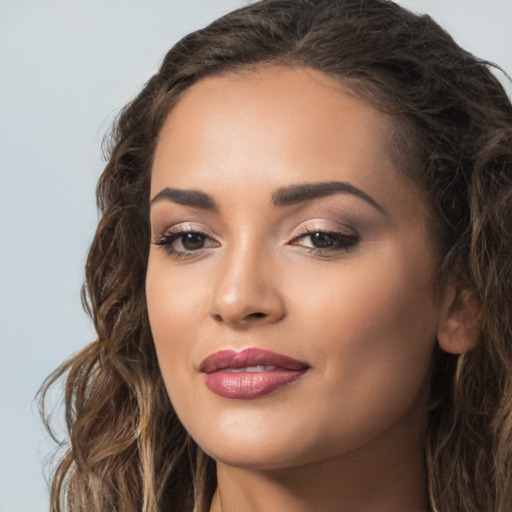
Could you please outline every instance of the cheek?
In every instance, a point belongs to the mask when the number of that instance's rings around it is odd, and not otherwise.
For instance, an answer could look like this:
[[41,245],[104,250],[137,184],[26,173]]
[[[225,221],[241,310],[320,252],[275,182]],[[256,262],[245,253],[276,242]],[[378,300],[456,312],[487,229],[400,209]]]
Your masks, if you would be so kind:
[[146,297],[149,319],[156,350],[162,373],[168,392],[174,378],[189,370],[192,364],[191,355],[191,336],[199,325],[199,311],[198,304],[203,300],[200,291],[200,287],[190,285],[190,280],[181,279],[179,271],[169,272],[169,262],[160,254],[154,255],[150,255],[146,278]]
[[[291,286],[288,296],[296,300],[290,308],[309,330],[318,331],[318,344],[324,339],[331,345],[328,351],[349,349],[360,350],[369,356],[380,347],[401,348],[404,353],[413,352],[423,344],[429,344],[434,340],[437,327],[438,309],[434,301],[432,282],[433,266],[428,259],[410,253],[402,248],[375,245],[375,249],[348,258],[332,267],[311,265],[311,269],[303,269],[300,280],[289,278]],[[414,265],[409,265],[409,259],[415,261]]]
[[[304,281],[302,291],[295,285],[291,296],[301,298],[295,302],[297,329],[314,348],[315,361],[325,377],[325,385],[330,395],[338,398],[332,401],[340,418],[349,410],[374,414],[374,422],[386,422],[407,409],[424,389],[430,368],[431,353],[435,343],[437,326],[437,311],[428,277],[431,273],[430,266],[409,268],[406,261],[391,252],[387,257],[382,256],[364,264],[363,259],[355,260],[327,276],[304,274],[314,278]],[[363,422],[369,426],[373,422]]]
[[158,249],[151,248],[146,276],[146,298],[151,327],[156,343],[167,338],[183,339],[182,334],[188,332],[196,326],[200,316],[207,306],[207,294],[205,290],[204,273],[199,273],[192,267],[187,267],[183,270],[174,267],[168,257],[158,253]]

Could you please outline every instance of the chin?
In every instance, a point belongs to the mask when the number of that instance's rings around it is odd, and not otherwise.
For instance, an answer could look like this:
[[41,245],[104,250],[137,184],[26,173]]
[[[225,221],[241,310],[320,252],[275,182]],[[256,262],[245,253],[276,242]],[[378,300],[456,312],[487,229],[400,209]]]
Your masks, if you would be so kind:
[[244,469],[259,470],[275,470],[289,468],[303,465],[314,462],[314,457],[312,452],[308,458],[307,453],[296,453],[296,450],[287,450],[280,446],[269,445],[265,446],[256,446],[250,447],[231,442],[229,446],[222,446],[212,450],[208,450],[207,447],[201,447],[204,451],[218,463],[233,467]]
[[256,470],[275,470],[296,467],[313,463],[333,456],[333,442],[327,442],[326,436],[317,439],[304,437],[304,428],[287,431],[281,424],[281,428],[274,426],[267,429],[250,428],[238,429],[234,431],[213,427],[208,433],[202,432],[192,436],[201,449],[217,462],[234,467]]
[[305,461],[307,452],[313,453],[318,450],[304,446],[304,439],[299,439],[297,434],[278,429],[274,425],[267,428],[260,428],[256,425],[241,425],[236,428],[229,428],[229,425],[216,425],[211,422],[208,431],[203,430],[189,429],[191,436],[203,451],[218,462],[234,467],[258,469],[276,469],[299,465]]

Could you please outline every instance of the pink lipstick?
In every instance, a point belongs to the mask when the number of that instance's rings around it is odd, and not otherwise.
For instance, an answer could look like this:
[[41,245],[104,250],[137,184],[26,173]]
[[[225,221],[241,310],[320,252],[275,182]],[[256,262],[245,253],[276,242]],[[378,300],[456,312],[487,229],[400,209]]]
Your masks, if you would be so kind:
[[232,350],[223,350],[213,353],[202,361],[199,369],[203,374],[204,381],[209,390],[218,395],[225,398],[246,400],[262,397],[287,384],[294,382],[304,375],[309,368],[307,364],[284,355],[263,349],[249,348],[239,352]]

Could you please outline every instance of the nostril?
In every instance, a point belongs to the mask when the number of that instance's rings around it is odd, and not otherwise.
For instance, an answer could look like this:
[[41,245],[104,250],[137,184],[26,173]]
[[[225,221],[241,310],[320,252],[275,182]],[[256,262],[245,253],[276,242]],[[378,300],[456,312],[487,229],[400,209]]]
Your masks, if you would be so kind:
[[263,318],[267,316],[268,315],[262,312],[256,312],[249,315],[248,316],[248,317],[259,318]]
[[233,325],[246,326],[250,325],[252,322],[250,321],[256,321],[260,319],[264,319],[269,317],[269,314],[262,312],[255,312],[242,315],[236,317],[232,317],[228,314],[224,316],[225,315],[219,314],[215,314],[211,315],[214,321],[219,324],[223,324],[225,323]]

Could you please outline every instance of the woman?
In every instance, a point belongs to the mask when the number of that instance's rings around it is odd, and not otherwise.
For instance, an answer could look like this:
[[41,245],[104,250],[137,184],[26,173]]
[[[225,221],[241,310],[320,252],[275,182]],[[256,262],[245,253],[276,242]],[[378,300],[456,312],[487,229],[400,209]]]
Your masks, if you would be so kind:
[[52,510],[123,511],[374,511],[503,512],[511,508],[512,388],[511,306],[512,286],[512,105],[487,66],[463,50],[435,23],[383,0],[270,0],[249,5],[184,38],[167,55],[159,71],[120,116],[113,132],[109,161],[97,188],[102,217],[88,257],[85,296],[99,338],[53,374],[45,387],[67,372],[66,402],[70,444],[52,480]]

